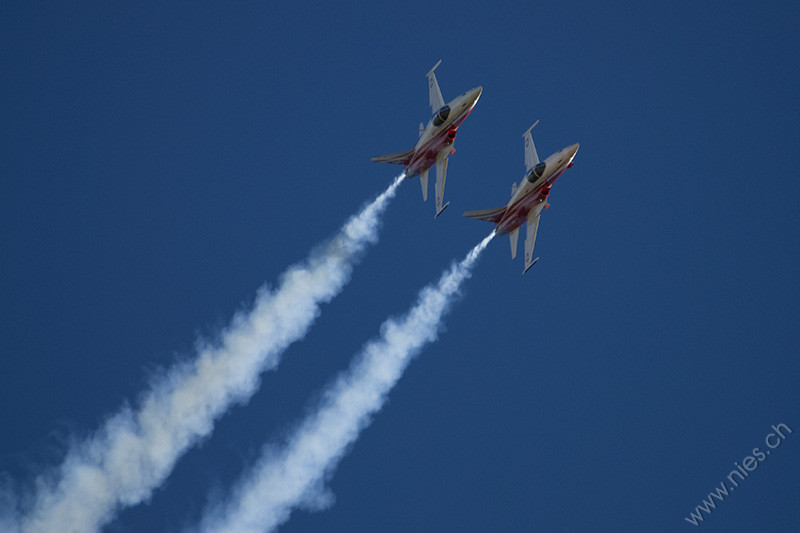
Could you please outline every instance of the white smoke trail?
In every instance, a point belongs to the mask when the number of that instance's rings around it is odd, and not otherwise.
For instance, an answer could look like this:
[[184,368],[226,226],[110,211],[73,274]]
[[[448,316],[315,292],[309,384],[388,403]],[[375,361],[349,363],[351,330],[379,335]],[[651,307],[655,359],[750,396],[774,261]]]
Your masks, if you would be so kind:
[[[276,289],[263,288],[259,291],[252,310],[235,317],[216,345],[200,345],[195,359],[176,366],[159,379],[144,393],[135,409],[127,406],[113,416],[89,439],[72,447],[58,471],[38,480],[29,506],[16,521],[21,532],[92,532],[107,524],[121,508],[141,503],[166,479],[178,459],[192,446],[211,432],[215,421],[235,402],[246,402],[259,387],[259,373],[276,367],[283,351],[293,342],[304,336],[319,313],[320,304],[330,301],[350,279],[353,267],[367,246],[376,241],[379,219],[405,176],[401,174],[384,192],[348,221],[331,241],[315,251],[303,262],[286,269]],[[6,515],[0,522],[6,524],[9,519]]]
[[259,532],[272,530],[287,520],[297,506],[316,507],[326,499],[323,484],[375,413],[381,409],[388,393],[400,378],[410,361],[426,344],[436,340],[439,328],[463,281],[469,278],[478,256],[494,236],[493,231],[461,261],[451,266],[435,285],[425,287],[420,293],[416,304],[401,318],[388,320],[382,325],[380,337],[367,344],[348,369],[324,393],[320,407],[307,417],[279,451],[267,448],[256,466],[236,488],[232,499],[223,507],[210,507],[202,521],[201,528],[204,532]]

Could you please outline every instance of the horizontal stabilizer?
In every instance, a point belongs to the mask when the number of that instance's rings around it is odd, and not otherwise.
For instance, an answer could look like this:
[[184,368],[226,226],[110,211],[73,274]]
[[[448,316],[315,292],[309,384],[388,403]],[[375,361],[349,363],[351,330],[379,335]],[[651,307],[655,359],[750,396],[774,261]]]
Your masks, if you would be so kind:
[[395,153],[391,154],[376,156],[371,159],[371,161],[376,162],[388,163],[393,164],[401,164],[406,165],[410,160],[414,152],[412,149],[408,151]]
[[504,214],[505,214],[506,208],[505,206],[500,208],[472,211],[468,211],[463,214],[465,217],[478,219],[494,223],[498,223]]

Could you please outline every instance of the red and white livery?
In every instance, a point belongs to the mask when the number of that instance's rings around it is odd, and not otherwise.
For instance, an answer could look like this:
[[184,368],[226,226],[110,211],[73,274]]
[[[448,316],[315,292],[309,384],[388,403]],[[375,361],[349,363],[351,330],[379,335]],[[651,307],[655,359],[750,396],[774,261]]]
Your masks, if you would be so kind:
[[445,104],[434,73],[435,69],[440,65],[441,59],[427,74],[429,89],[429,99],[433,115],[426,126],[420,123],[419,130],[419,138],[413,149],[403,152],[373,157],[372,161],[404,165],[406,177],[420,176],[423,200],[427,200],[428,171],[431,166],[436,165],[436,218],[450,203],[442,205],[443,199],[448,157],[455,152],[453,145],[459,126],[475,106],[482,92],[482,87],[475,88],[459,96]]
[[572,166],[574,158],[579,148],[578,142],[557,152],[540,162],[532,139],[531,130],[538,124],[538,120],[524,134],[526,175],[519,184],[512,184],[512,196],[506,206],[500,208],[465,212],[464,216],[494,223],[497,235],[510,234],[512,260],[516,255],[519,227],[527,222],[525,249],[525,266],[523,274],[540,259],[532,259],[532,255],[541,212],[549,207],[547,200],[552,185],[566,169]]

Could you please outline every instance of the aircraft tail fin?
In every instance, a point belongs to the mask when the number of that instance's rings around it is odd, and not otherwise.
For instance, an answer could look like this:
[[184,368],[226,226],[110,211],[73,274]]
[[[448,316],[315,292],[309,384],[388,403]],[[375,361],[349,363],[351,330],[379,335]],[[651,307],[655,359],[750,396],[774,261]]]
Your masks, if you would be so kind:
[[376,162],[407,165],[411,158],[413,154],[413,150],[409,150],[407,151],[384,155],[376,156],[371,159],[371,161]]
[[498,208],[472,211],[467,211],[462,215],[469,218],[473,218],[490,222],[495,224],[500,221],[506,210],[506,206]]

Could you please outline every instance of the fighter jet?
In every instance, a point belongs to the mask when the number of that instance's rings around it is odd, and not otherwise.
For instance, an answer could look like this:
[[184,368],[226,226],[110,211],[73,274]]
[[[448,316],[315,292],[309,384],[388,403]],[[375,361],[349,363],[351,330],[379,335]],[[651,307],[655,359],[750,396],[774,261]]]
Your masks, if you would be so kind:
[[578,143],[569,146],[551,155],[545,161],[540,162],[532,138],[531,131],[539,123],[538,119],[523,135],[524,141],[526,174],[519,184],[512,184],[512,196],[506,206],[500,208],[465,212],[464,216],[494,223],[497,235],[510,234],[512,260],[516,255],[518,235],[520,226],[527,221],[525,248],[525,265],[523,274],[529,270],[540,258],[531,260],[541,212],[549,207],[547,200],[551,187],[564,171],[573,165],[573,160],[579,148]]
[[469,114],[477,102],[482,92],[481,85],[457,97],[445,105],[434,71],[441,64],[440,59],[428,73],[429,99],[433,115],[426,126],[420,123],[419,128],[419,138],[413,149],[403,152],[373,157],[372,161],[404,165],[406,177],[420,176],[423,200],[427,200],[429,167],[436,165],[436,219],[450,203],[442,205],[448,159],[455,151],[453,145],[458,127]]

